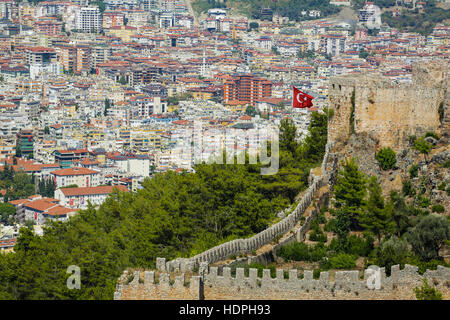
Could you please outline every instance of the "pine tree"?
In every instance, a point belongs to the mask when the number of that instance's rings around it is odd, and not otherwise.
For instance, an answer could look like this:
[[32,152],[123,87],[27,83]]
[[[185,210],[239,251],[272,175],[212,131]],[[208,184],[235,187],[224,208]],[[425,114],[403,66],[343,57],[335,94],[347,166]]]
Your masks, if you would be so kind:
[[339,172],[334,189],[335,203],[336,208],[343,208],[345,213],[346,211],[349,216],[350,222],[352,229],[358,228],[358,217],[362,212],[362,208],[364,207],[365,203],[364,199],[366,195],[366,179],[363,173],[359,170],[357,165],[353,159],[347,160],[342,164],[343,168]]
[[280,132],[279,139],[279,144],[280,150],[290,151],[293,155],[294,154],[297,147],[298,147],[298,143],[296,141],[296,132],[297,130],[295,125],[292,119],[286,118],[281,120],[279,128]]
[[392,191],[390,195],[390,199],[386,206],[386,210],[390,210],[389,211],[396,226],[396,232],[398,237],[405,233],[411,225],[408,215],[409,213],[404,197],[400,196],[397,191]]
[[369,198],[363,214],[359,216],[360,225],[367,229],[373,233],[377,236],[379,243],[381,240],[381,236],[390,232],[394,230],[395,224],[390,214],[390,210],[385,209],[384,199],[382,195],[381,187],[376,177],[372,176],[369,180],[369,184],[368,188],[369,192]]
[[336,217],[336,223],[335,228],[334,230],[337,235],[338,244],[339,246],[339,250],[345,251],[347,246],[347,239],[349,231],[351,226],[350,215],[346,207],[344,207],[336,210],[334,214]]
[[328,117],[329,111],[325,109],[325,113],[312,112],[311,116],[311,120],[310,124],[308,128],[309,133],[305,140],[303,148],[303,157],[312,160],[312,162],[321,162],[323,157],[325,153],[325,148],[327,141],[327,131]]

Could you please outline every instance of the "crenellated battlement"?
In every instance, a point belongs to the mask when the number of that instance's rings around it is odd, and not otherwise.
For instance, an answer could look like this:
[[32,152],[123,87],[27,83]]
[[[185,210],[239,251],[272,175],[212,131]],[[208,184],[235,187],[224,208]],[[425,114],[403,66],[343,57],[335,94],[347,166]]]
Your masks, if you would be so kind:
[[[295,269],[288,270],[276,269],[276,275],[273,279],[269,269],[263,269],[262,277],[258,277],[258,270],[253,268],[248,269],[247,275],[245,268],[236,268],[234,276],[230,267],[209,267],[208,263],[201,263],[200,275],[191,277],[188,284],[184,273],[176,276],[172,275],[175,281],[170,282],[170,275],[164,272],[159,274],[159,281],[155,281],[155,271],[145,271],[143,281],[139,271],[134,272],[132,280],[128,284],[118,283],[115,299],[213,299],[288,299],[292,300],[301,299],[414,299],[413,288],[421,285],[424,278],[428,279],[429,283],[439,288],[445,297],[449,298],[450,274],[450,269],[440,266],[435,270],[427,270],[422,276],[418,272],[418,267],[407,265],[402,270],[398,265],[391,267],[391,276],[386,276],[384,268],[379,269],[379,287],[369,285],[369,277],[373,277],[372,269],[366,269],[363,275],[357,270],[335,272],[333,277],[327,272],[321,272],[319,279],[314,279],[312,271],[306,270],[301,273]],[[121,278],[122,282],[130,276],[126,271]]]
[[155,273],[155,271],[135,271],[131,273],[126,269],[118,282],[114,296],[114,300],[120,300],[129,299],[131,294],[131,299],[146,300],[164,300],[168,299],[173,300],[197,300],[201,299],[202,283],[200,276],[193,276],[187,279],[186,274],[176,275],[172,275],[172,281],[169,273]]

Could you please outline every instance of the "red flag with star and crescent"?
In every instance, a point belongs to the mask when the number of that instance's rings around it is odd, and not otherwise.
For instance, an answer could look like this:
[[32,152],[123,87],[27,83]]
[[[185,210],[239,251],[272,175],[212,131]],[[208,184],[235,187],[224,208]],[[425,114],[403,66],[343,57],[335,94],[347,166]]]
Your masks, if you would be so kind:
[[313,106],[312,99],[314,99],[314,97],[307,94],[301,91],[295,87],[293,87],[293,100],[292,98],[293,104],[293,108],[308,108]]

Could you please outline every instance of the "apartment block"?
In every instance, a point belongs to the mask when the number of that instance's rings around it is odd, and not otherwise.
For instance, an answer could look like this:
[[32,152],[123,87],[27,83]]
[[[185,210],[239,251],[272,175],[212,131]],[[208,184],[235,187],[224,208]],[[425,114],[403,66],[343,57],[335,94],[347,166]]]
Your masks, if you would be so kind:
[[256,101],[262,98],[266,98],[271,96],[272,85],[271,81],[261,78],[256,77],[250,74],[243,75],[238,75],[226,81],[224,85],[224,102],[226,103],[234,101],[237,101],[254,105]]

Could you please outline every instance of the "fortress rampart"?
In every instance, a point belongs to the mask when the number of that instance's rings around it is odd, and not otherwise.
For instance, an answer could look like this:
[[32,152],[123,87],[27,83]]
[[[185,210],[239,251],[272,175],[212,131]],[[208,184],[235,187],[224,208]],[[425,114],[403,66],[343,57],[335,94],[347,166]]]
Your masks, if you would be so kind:
[[[398,149],[406,145],[410,135],[421,135],[429,131],[447,135],[450,123],[450,113],[448,106],[448,62],[442,61],[422,65],[416,64],[413,68],[412,84],[395,83],[389,79],[380,75],[369,74],[340,76],[330,80],[329,89],[329,108],[334,110],[334,115],[329,121],[328,141],[345,143],[352,133],[367,133],[374,139],[378,141],[380,147],[390,147]],[[440,107],[443,108],[443,118],[440,114]]]
[[154,300],[166,299],[199,300],[214,300],[218,299],[231,300],[235,299],[244,300],[258,299],[265,300],[277,299],[284,300],[315,299],[368,299],[372,300],[381,299],[397,300],[402,299],[415,299],[413,288],[421,286],[424,278],[428,279],[428,283],[437,287],[442,293],[445,299],[450,298],[450,269],[440,266],[435,270],[427,270],[422,276],[418,272],[418,267],[406,265],[402,271],[398,265],[391,267],[391,276],[386,276],[384,268],[380,269],[380,286],[375,288],[370,286],[367,281],[371,273],[366,269],[361,280],[359,271],[337,271],[331,280],[329,272],[321,272],[319,279],[313,279],[313,271],[305,271],[299,276],[298,270],[277,270],[275,279],[271,277],[270,270],[264,269],[262,277],[258,277],[257,269],[249,269],[247,276],[244,268],[237,268],[234,276],[228,266],[221,269],[217,267],[211,267],[206,263],[202,263],[199,276],[192,276],[188,282],[184,273],[178,276],[174,277],[175,281],[170,281],[169,274],[164,272],[159,274],[159,281],[155,281],[155,271],[145,271],[142,279],[142,272],[137,271],[131,275],[132,279],[129,283],[123,283],[129,276],[127,270],[123,275],[117,286],[114,299],[119,300],[135,299]]

